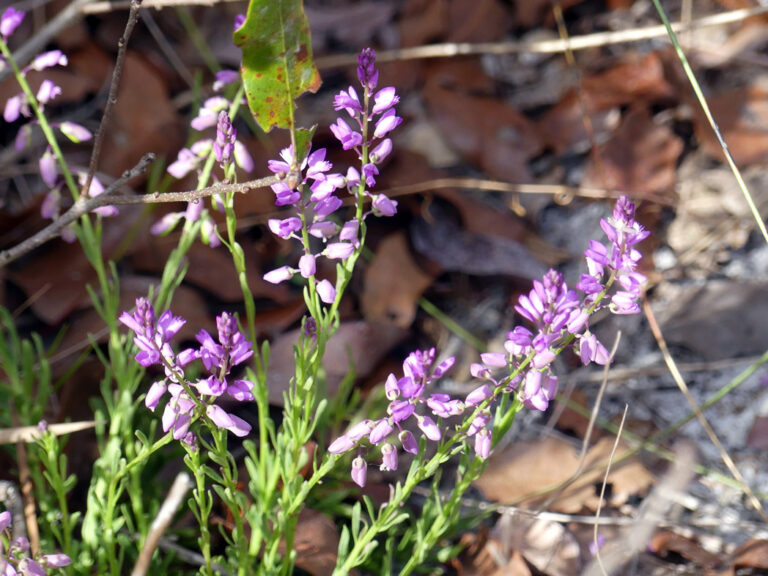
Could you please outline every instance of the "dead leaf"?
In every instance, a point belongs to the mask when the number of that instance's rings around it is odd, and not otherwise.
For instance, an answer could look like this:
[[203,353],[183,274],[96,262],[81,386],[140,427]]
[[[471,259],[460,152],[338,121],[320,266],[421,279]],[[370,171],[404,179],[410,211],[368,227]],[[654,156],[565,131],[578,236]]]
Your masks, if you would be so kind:
[[[308,508],[303,508],[299,513],[293,545],[293,549],[296,553],[296,566],[314,576],[330,576],[334,571],[336,565],[339,540],[338,528],[332,520],[320,513]],[[284,542],[281,542],[279,549],[284,553]]]
[[539,571],[550,576],[570,576],[579,573],[581,568],[579,544],[574,536],[561,524],[547,520],[519,515],[503,514],[491,533],[502,545],[505,549],[518,551],[525,559]]
[[649,111],[644,107],[633,107],[624,116],[614,136],[599,149],[599,163],[592,158],[586,169],[582,182],[583,186],[629,191],[637,193],[659,193],[673,189],[676,181],[676,168],[678,159],[683,149],[683,141],[665,126],[655,124]]
[[424,88],[424,97],[427,103],[429,114],[449,145],[466,160],[496,178],[510,182],[527,182],[532,179],[527,163],[543,150],[543,144],[535,126],[511,106],[496,98],[467,94],[459,90],[450,90],[433,83]]
[[[708,97],[707,101],[736,163],[742,166],[768,161],[768,91],[755,85],[728,91]],[[724,161],[722,149],[699,105],[692,102],[694,113],[694,126],[696,135],[703,149],[713,158],[719,161]]]
[[720,563],[719,557],[706,550],[697,542],[693,539],[666,530],[662,530],[654,534],[648,545],[648,549],[652,552],[662,557],[666,557],[671,553],[678,554],[684,558],[702,567],[717,567]]
[[621,54],[621,60],[603,71],[585,76],[582,82],[582,92],[586,108],[589,112],[605,110],[638,102],[646,104],[674,100],[677,93],[665,77],[663,60],[656,51],[643,54],[635,52],[626,52]]
[[[377,324],[358,321],[342,323],[332,338],[328,341],[323,363],[326,372],[325,395],[330,397],[335,394],[341,381],[353,366],[356,378],[363,378],[370,373],[389,351],[406,337],[407,331],[391,324]],[[287,391],[294,374],[294,362],[293,349],[299,337],[300,328],[279,336],[270,346],[270,359],[267,380],[270,404],[283,406],[283,393]]]
[[507,275],[528,280],[539,278],[546,272],[546,268],[521,244],[509,239],[466,232],[450,215],[446,208],[437,203],[433,203],[429,206],[430,224],[422,219],[414,221],[411,227],[411,239],[417,252],[435,262],[444,270],[483,276],[494,275]]
[[764,539],[757,539],[751,538],[744,543],[732,554],[735,558],[733,564],[735,568],[751,568],[763,570],[768,570],[768,540]]
[[708,361],[762,354],[768,339],[768,326],[764,320],[768,315],[768,284],[764,282],[752,282],[733,280],[710,280],[703,286],[692,285],[674,289],[666,295],[674,297],[673,302],[659,319],[662,331],[668,343],[684,347],[695,352],[703,359]]
[[[475,483],[489,500],[503,504],[516,504],[522,501],[535,505],[550,497],[538,495],[544,488],[553,488],[572,477],[579,467],[578,451],[572,444],[554,437],[531,442],[520,442],[491,457],[484,473]],[[604,476],[604,464],[608,461],[614,442],[614,438],[604,437],[588,450],[584,464],[583,473],[576,481],[563,491],[552,504],[550,508],[567,513],[575,513],[587,509],[594,511],[599,501],[599,488]],[[611,485],[609,505],[616,506],[623,504],[630,496],[645,493],[653,482],[653,478],[636,457],[619,463],[614,462],[608,480]],[[627,446],[621,443],[617,449],[615,460],[628,451]],[[595,465],[600,465],[594,470],[589,470]]]
[[369,322],[391,323],[402,328],[408,328],[415,317],[419,299],[426,288],[432,284],[433,277],[423,272],[412,258],[405,233],[401,231],[392,234],[380,242],[373,259],[369,264],[365,273],[365,282],[361,299],[361,305],[365,319]]
[[142,57],[129,50],[125,59],[118,101],[114,108],[110,129],[106,134],[101,158],[100,171],[113,176],[119,176],[126,170],[134,166],[143,155],[149,152],[168,157],[173,156],[183,143],[184,131],[175,108],[172,103],[167,85],[161,74],[147,63]]

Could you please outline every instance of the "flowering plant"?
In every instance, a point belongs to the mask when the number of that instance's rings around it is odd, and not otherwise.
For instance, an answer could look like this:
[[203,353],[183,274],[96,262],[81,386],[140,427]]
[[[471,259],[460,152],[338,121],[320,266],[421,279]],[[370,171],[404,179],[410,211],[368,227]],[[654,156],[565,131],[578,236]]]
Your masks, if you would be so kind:
[[[41,506],[51,518],[45,541],[60,544],[63,554],[30,556],[27,540],[9,537],[10,512],[0,512],[2,574],[45,574],[45,569],[67,568],[72,573],[122,574],[129,559],[161,571],[168,564],[155,553],[163,509],[159,503],[161,486],[148,487],[147,478],[163,455],[168,462],[182,453],[193,490],[189,504],[195,520],[201,574],[289,574],[301,561],[295,548],[302,511],[319,501],[329,485],[355,502],[336,506],[350,518],[341,531],[334,571],[339,575],[375,565],[374,548],[382,539],[389,550],[398,534],[414,546],[399,567],[401,575],[413,572],[457,521],[457,505],[521,409],[544,411],[555,398],[558,382],[553,361],[568,348],[584,363],[608,364],[609,352],[590,329],[590,318],[602,308],[617,314],[634,314],[646,279],[638,270],[641,256],[635,246],[648,236],[627,197],[620,197],[612,216],[600,222],[609,242],[591,241],[586,252],[586,270],[572,291],[558,271],[550,269],[514,307],[529,326],[517,326],[508,333],[503,352],[484,353],[470,369],[474,389],[461,400],[437,389],[438,382],[455,366],[454,357],[440,359],[436,348],[412,351],[383,384],[385,411],[355,415],[354,402],[325,395],[324,355],[341,322],[339,308],[365,246],[369,218],[395,216],[399,203],[374,189],[395,146],[391,137],[403,120],[398,114],[399,95],[393,86],[380,87],[375,51],[365,48],[358,57],[357,84],[337,93],[332,106],[340,115],[328,129],[353,160],[346,170],[334,171],[326,148],[316,148],[291,124],[291,144],[266,164],[275,206],[282,211],[266,225],[279,240],[292,241],[297,250],[263,276],[268,283],[302,283],[306,312],[294,351],[294,369],[278,417],[270,406],[268,385],[269,343],[259,341],[245,253],[239,242],[234,199],[240,173],[256,169],[244,141],[238,138],[238,114],[247,93],[236,71],[217,72],[213,90],[189,124],[195,134],[211,130],[210,136],[190,143],[166,169],[170,178],[197,177],[196,195],[185,197],[186,209],[160,217],[151,228],[152,234],[167,234],[181,226],[177,246],[166,263],[160,283],[129,310],[121,309],[117,268],[101,255],[101,220],[72,217],[64,235],[79,239],[100,283],[90,296],[109,329],[108,344],[97,351],[106,368],[101,401],[97,408],[99,449],[83,512],[68,513],[68,494],[74,485],[58,438],[42,431],[35,468]],[[46,80],[35,95],[26,81],[26,72],[68,63],[61,51],[44,53],[19,69],[6,44],[25,16],[11,7],[0,17],[0,51],[23,90],[5,103],[5,121],[31,117],[47,137],[38,168],[47,190],[43,214],[59,219],[62,186],[69,188],[75,203],[107,193],[90,171],[81,175],[70,170],[52,127],[79,143],[92,137],[85,128],[69,123],[48,123],[44,111],[61,89]],[[193,345],[181,339],[187,320],[173,312],[173,296],[186,271],[185,255],[196,240],[228,250],[242,290],[242,313],[223,311],[217,315],[215,333],[195,326]],[[402,509],[419,484],[436,476],[449,459],[460,457],[462,473],[444,507],[410,525]],[[388,500],[378,508],[357,491],[368,483],[369,459],[397,479]],[[20,376],[13,381],[14,400],[33,413]],[[28,145],[31,122],[21,127],[16,145]],[[45,379],[47,356],[40,349],[35,360]],[[5,365],[16,363],[16,357],[0,348]],[[116,214],[116,208],[103,205],[96,216]],[[210,190],[211,208],[205,207],[204,190]],[[210,529],[221,515],[220,534]],[[328,260],[335,264],[335,274],[327,273]],[[81,176],[82,194],[72,175]],[[239,18],[235,30],[248,25]]]

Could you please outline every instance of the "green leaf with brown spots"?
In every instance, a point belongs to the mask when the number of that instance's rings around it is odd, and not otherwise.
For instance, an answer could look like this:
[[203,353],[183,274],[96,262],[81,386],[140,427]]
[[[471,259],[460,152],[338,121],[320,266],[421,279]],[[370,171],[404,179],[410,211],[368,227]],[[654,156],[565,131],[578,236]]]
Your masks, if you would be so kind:
[[321,83],[320,75],[313,61],[310,32],[303,6],[303,0],[251,0],[245,22],[234,34],[234,41],[242,50],[242,75],[249,107],[255,118],[264,131],[269,131],[275,126],[290,129],[294,128],[295,99],[306,91],[316,92]]

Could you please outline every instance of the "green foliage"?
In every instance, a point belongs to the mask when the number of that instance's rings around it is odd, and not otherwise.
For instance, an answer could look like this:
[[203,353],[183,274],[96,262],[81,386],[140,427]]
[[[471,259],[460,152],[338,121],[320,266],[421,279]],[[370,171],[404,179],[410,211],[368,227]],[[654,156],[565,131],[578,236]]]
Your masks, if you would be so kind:
[[242,74],[247,100],[252,113],[263,130],[269,131],[274,127],[295,128],[294,117],[295,99],[306,91],[316,92],[321,83],[320,75],[313,61],[310,30],[301,0],[252,0],[249,6],[245,23],[234,33],[234,42],[243,50]]

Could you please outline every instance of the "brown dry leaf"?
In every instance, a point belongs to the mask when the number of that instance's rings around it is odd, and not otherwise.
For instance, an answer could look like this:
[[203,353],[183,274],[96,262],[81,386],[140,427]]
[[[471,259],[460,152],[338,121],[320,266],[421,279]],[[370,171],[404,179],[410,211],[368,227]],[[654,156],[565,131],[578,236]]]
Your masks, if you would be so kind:
[[644,55],[634,52],[623,53],[619,63],[601,72],[586,76],[582,82],[582,92],[587,111],[598,111],[639,102],[647,104],[676,98],[676,91],[665,76],[663,60],[656,51]]
[[751,281],[725,280],[710,280],[703,286],[690,285],[676,288],[669,287],[665,289],[665,299],[675,304],[666,308],[658,319],[667,342],[693,351],[707,361],[747,356],[764,352],[765,344],[768,339],[768,324],[764,321],[768,316],[768,282]]
[[582,182],[582,186],[622,190],[638,193],[660,193],[674,188],[676,180],[676,168],[678,159],[683,149],[683,142],[668,127],[655,124],[650,113],[646,108],[634,107],[625,114],[614,136],[599,149],[599,164],[592,158],[586,169]]
[[134,166],[143,155],[149,152],[168,157],[174,154],[182,145],[185,132],[171,100],[168,88],[162,75],[140,56],[128,50],[124,64],[118,101],[114,109],[110,128],[107,132],[101,157],[100,171],[117,177],[126,170]]
[[[722,92],[707,99],[713,115],[718,124],[730,151],[738,165],[745,165],[768,162],[768,90],[755,86]],[[704,150],[713,158],[720,161],[724,159],[723,152],[708,122],[699,105],[692,102],[694,110],[694,123],[695,133]]]
[[543,150],[543,143],[534,125],[524,116],[502,101],[495,98],[466,94],[459,90],[451,90],[433,83],[426,86],[423,91],[430,116],[450,146],[466,160],[495,178],[510,182],[527,182],[532,179],[527,163]]
[[419,297],[431,284],[434,278],[422,270],[412,258],[405,232],[400,231],[390,235],[380,242],[373,259],[369,264],[365,273],[365,281],[361,301],[364,317],[369,322],[391,323],[402,328],[408,328],[415,318]]
[[[536,441],[515,443],[503,451],[492,456],[484,473],[475,483],[489,500],[503,504],[515,504],[525,500],[533,506],[547,499],[549,495],[535,495],[545,488],[551,488],[571,478],[578,468],[578,450],[571,444],[558,438],[551,437]],[[594,511],[599,501],[599,490],[594,487],[601,485],[604,475],[604,466],[589,470],[596,465],[603,465],[608,461],[614,442],[614,438],[604,437],[588,450],[582,475],[559,495],[550,508],[567,513],[581,512],[584,508]],[[654,479],[636,457],[612,465],[608,481],[611,485],[609,505],[616,506],[624,504],[629,496],[646,493]],[[615,454],[615,459],[620,458],[629,448],[621,442]]]
[[[356,378],[363,378],[370,373],[389,351],[407,336],[407,331],[391,324],[370,324],[363,321],[342,323],[327,345],[323,363],[326,373],[325,393],[329,398],[335,394],[341,381],[353,365]],[[297,329],[279,336],[270,346],[270,358],[267,382],[270,404],[283,406],[283,394],[288,388],[295,369],[293,350],[301,330]]]
[[444,40],[450,42],[492,42],[501,40],[510,29],[513,23],[512,15],[508,7],[498,0],[453,0],[448,7],[448,25],[449,31],[447,36]]
[[554,266],[571,258],[570,253],[549,244],[541,237],[527,227],[525,223],[510,210],[501,212],[483,202],[478,201],[469,195],[453,189],[442,189],[435,192],[439,196],[449,200],[457,209],[460,213],[463,227],[466,231],[477,234],[495,236],[524,244],[533,257],[548,266]]
[[768,540],[764,539],[750,539],[743,544],[735,551],[733,555],[735,559],[733,563],[734,568],[751,568],[763,570],[768,570]]
[[[573,150],[584,150],[589,148],[590,140],[585,127],[584,116],[586,108],[583,107],[576,90],[570,90],[539,119],[538,126],[539,132],[548,147],[552,149],[556,154],[560,155]],[[620,113],[616,110],[592,111],[586,110],[596,140],[603,140],[605,135],[615,131]]]
[[648,545],[648,550],[662,557],[666,557],[670,552],[677,554],[702,567],[715,568],[721,563],[719,557],[705,550],[699,543],[692,539],[666,530],[661,530],[654,534]]
[[757,416],[754,421],[752,426],[750,429],[746,443],[748,447],[758,450],[768,450],[768,416]]
[[[194,242],[186,257],[189,264],[185,281],[208,291],[224,302],[234,302],[241,301],[243,297],[231,256],[225,247],[212,248],[199,242]],[[170,252],[176,247],[176,236],[158,237],[147,235],[144,239],[142,248],[132,252],[131,261],[135,269],[144,273],[161,274]],[[247,243],[244,247],[248,264],[246,272],[249,286],[255,297],[269,298],[281,304],[289,300],[289,290],[287,285],[276,285],[265,282],[256,264],[257,259],[248,258]]]
[[579,573],[581,568],[580,547],[574,535],[562,524],[542,519],[519,515],[506,514],[501,517],[492,531],[492,535],[501,542],[504,548],[516,550],[532,565],[539,571],[550,576],[570,576]]
[[[52,242],[25,258],[22,264],[8,272],[8,278],[20,288],[32,301],[32,309],[41,320],[50,325],[57,325],[67,317],[73,310],[90,306],[90,299],[85,289],[86,285],[97,286],[97,277],[78,243],[68,244],[58,240]],[[122,206],[118,217],[103,219],[102,245],[105,258],[110,259],[140,215],[141,207]]]
[[[336,564],[339,539],[338,528],[328,517],[314,510],[304,507],[299,514],[293,548],[296,553],[296,566],[314,576],[330,576],[333,572]],[[284,543],[281,542],[279,549],[284,553]]]
[[468,232],[451,217],[447,208],[439,203],[434,203],[429,206],[430,224],[423,219],[416,220],[411,227],[411,240],[418,253],[436,263],[444,270],[455,271],[481,276],[496,275],[508,275],[527,280],[531,280],[541,277],[546,271],[545,267],[520,243],[504,238]]
[[[171,309],[175,315],[181,316],[187,320],[176,336],[175,341],[192,340],[197,332],[203,328],[212,333],[216,328],[215,321],[207,311],[205,300],[199,292],[182,284],[175,291]],[[60,344],[60,351],[73,350],[72,358],[76,358],[79,351],[89,346],[90,340],[89,336],[98,342],[105,342],[110,337],[102,319],[93,308],[88,308],[76,317],[69,327]],[[121,275],[120,311],[133,310],[137,297],[146,297],[151,286],[160,283],[146,277]]]

